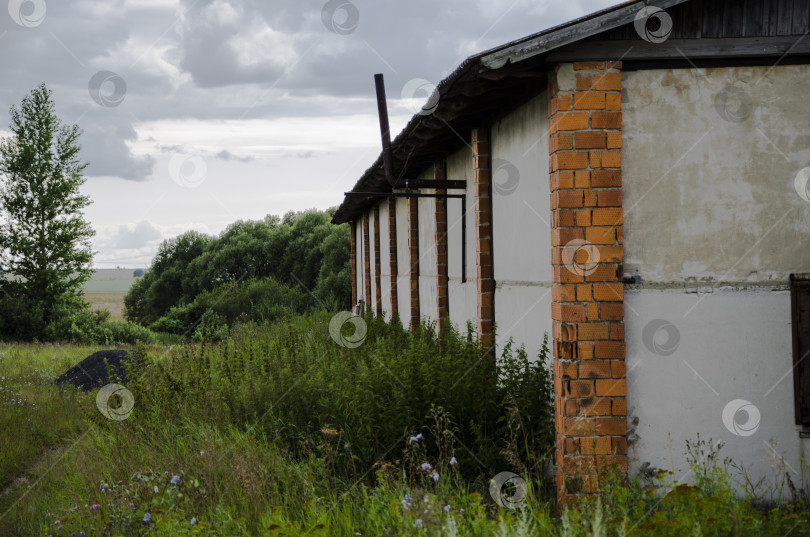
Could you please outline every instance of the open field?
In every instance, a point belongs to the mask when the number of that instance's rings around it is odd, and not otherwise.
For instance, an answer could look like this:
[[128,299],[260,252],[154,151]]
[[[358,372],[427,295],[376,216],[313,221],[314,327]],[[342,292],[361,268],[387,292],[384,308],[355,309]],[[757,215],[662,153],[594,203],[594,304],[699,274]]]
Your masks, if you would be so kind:
[[135,280],[133,273],[134,269],[96,269],[95,273],[85,285],[85,292],[95,292],[106,293],[111,292],[126,293]]
[[85,285],[85,298],[90,304],[92,310],[109,310],[112,320],[123,320],[123,313],[124,309],[123,298],[135,279],[133,275],[134,269],[97,269],[91,278]]
[[[542,383],[541,368],[524,369],[521,357],[498,362],[517,390],[497,387],[481,363],[476,346],[453,334],[441,345],[427,333],[412,334],[365,317],[369,332],[361,347],[350,349],[336,344],[328,329],[329,315],[316,315],[261,327],[250,323],[238,326],[228,341],[217,345],[148,346],[146,363],[132,372],[126,387],[133,395],[132,411],[119,420],[102,415],[98,408],[120,411],[120,403],[52,384],[56,376],[101,346],[0,344],[0,536],[46,535],[275,536],[313,535],[346,537],[384,535],[611,537],[661,537],[675,535],[796,537],[810,535],[810,515],[803,500],[756,509],[748,500],[735,497],[715,452],[695,462],[695,485],[674,485],[666,472],[659,474],[658,487],[647,488],[604,475],[605,494],[574,502],[561,512],[552,505],[553,489],[526,464],[521,446],[537,451],[499,418],[529,409],[515,397]],[[522,479],[515,490],[490,493],[489,478],[511,466],[498,452],[509,451],[512,434],[520,440],[511,456]],[[457,386],[451,370],[470,370]],[[499,402],[509,393],[516,407],[510,411]]]

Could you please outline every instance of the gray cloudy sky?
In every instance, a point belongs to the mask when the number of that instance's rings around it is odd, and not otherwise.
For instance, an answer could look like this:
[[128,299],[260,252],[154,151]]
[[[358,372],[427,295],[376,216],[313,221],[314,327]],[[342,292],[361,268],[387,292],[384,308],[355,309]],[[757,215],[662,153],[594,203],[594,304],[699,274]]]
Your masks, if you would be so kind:
[[58,114],[66,123],[77,123],[83,130],[83,158],[90,163],[84,190],[94,200],[86,214],[96,231],[96,267],[141,266],[149,263],[160,241],[191,229],[216,234],[236,219],[259,219],[270,213],[334,206],[379,153],[379,136],[372,74],[385,73],[392,130],[398,133],[427,94],[403,95],[403,88],[416,78],[436,84],[470,55],[617,3],[612,0],[457,0],[433,1],[311,0],[8,0],[8,13],[0,12],[0,136],[7,136],[8,109],[42,81],[53,90]]

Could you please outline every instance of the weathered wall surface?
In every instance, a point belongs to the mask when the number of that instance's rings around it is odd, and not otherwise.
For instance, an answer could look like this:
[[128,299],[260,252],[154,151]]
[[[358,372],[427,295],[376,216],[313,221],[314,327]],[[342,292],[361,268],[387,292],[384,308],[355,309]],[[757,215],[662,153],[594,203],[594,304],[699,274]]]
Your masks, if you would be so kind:
[[496,283],[495,300],[495,317],[497,325],[497,344],[500,349],[511,336],[518,345],[525,344],[530,357],[537,356],[545,331],[551,335],[551,250],[549,220],[550,210],[548,179],[548,100],[545,92],[511,113],[491,128],[493,184],[492,192],[493,208],[493,233],[494,275]]
[[[464,331],[467,321],[475,322],[477,305],[476,290],[474,194],[472,186],[473,174],[471,148],[467,146],[447,157],[446,172],[448,180],[466,180],[468,185],[466,193],[466,215],[462,215],[460,199],[449,199],[447,206],[448,244],[448,287],[450,319],[452,324]],[[462,218],[466,218],[466,281],[462,283]]]
[[409,328],[410,324],[410,254],[408,236],[408,210],[407,199],[403,198],[397,198],[396,203],[397,247],[398,269],[399,274],[397,279],[398,297],[398,308],[400,320],[405,328]]
[[[437,256],[435,235],[436,231],[435,212],[435,198],[419,198],[418,203],[419,241],[419,281],[420,317],[436,320],[438,316],[437,295]],[[433,171],[432,167],[420,174],[419,179],[433,180]],[[430,189],[423,192],[428,193]]]
[[726,443],[721,453],[746,467],[755,481],[762,477],[773,481],[772,463],[776,460],[795,480],[801,469],[800,456],[810,449],[794,424],[790,303],[786,282],[791,273],[810,272],[810,208],[806,192],[796,188],[795,180],[799,171],[810,165],[810,112],[806,90],[810,69],[806,65],[688,70],[633,71],[624,73],[623,177],[625,276],[636,276],[637,285],[628,286],[625,294],[627,361],[627,388],[631,473],[646,463],[675,471],[675,478],[686,479],[685,440],[700,437]]
[[386,320],[391,320],[391,286],[389,239],[389,221],[388,206],[387,199],[379,203],[380,230],[381,288],[382,307]]

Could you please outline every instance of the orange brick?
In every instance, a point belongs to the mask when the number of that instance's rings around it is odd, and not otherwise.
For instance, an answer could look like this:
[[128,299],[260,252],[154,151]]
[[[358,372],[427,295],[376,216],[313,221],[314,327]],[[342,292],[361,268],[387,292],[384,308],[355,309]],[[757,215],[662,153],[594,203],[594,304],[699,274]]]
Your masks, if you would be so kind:
[[605,146],[609,149],[617,149],[622,147],[622,133],[619,131],[607,131],[606,134],[607,141]]
[[601,161],[603,167],[612,168],[617,168],[621,167],[621,151],[602,151],[601,154]]
[[616,416],[626,416],[626,398],[616,398],[612,400],[612,408],[611,413]]
[[575,133],[575,141],[577,149],[600,149],[606,147],[606,133],[603,131],[583,131]]
[[599,258],[600,262],[604,262],[621,263],[623,260],[623,247],[619,246],[599,245],[601,246],[597,246]]
[[606,96],[606,110],[613,111],[621,111],[622,107],[621,93],[607,93]]
[[614,244],[616,241],[616,228],[610,227],[591,227],[586,229],[585,238],[590,243],[599,245],[604,244]]
[[622,436],[626,435],[626,430],[627,422],[625,418],[612,417],[608,418],[595,418],[596,430],[596,434],[600,436]]
[[604,398],[593,398],[595,399],[582,400],[582,404],[579,405],[579,415],[587,417],[596,416],[612,416],[612,408],[610,399]]
[[552,319],[564,322],[576,322],[585,320],[586,316],[585,306],[582,304],[566,304],[552,303]]
[[584,276],[576,273],[562,266],[557,265],[552,267],[553,277],[553,281],[556,283],[584,283]]
[[627,439],[620,437],[611,437],[611,448],[613,453],[618,454],[627,454]]
[[570,171],[558,171],[550,174],[550,191],[553,192],[560,189],[568,189],[573,188],[573,183],[574,173]]
[[577,73],[575,76],[576,78],[576,87],[577,91],[584,91],[590,89],[591,81],[590,77],[588,76]]
[[583,202],[584,206],[589,207],[595,207],[597,204],[597,191],[590,189],[584,190],[584,197]]
[[575,219],[576,211],[568,209],[560,209],[552,211],[552,227],[573,227],[575,224]]
[[615,469],[623,473],[627,473],[627,457],[623,455],[601,455],[597,457],[597,468],[600,473],[611,469]]
[[623,301],[623,283],[598,283],[593,285],[593,292],[594,300],[599,301],[608,302]]
[[[595,418],[586,418],[578,417],[576,418],[568,418],[564,419],[563,426],[564,430],[563,434],[571,436],[591,436],[594,434],[595,426]],[[604,419],[612,419],[610,418],[601,418]]]
[[601,207],[604,206],[609,206],[622,207],[622,191],[618,189],[611,189],[609,190],[600,190],[598,193],[598,201],[597,205]]
[[626,374],[626,363],[624,359],[620,360],[613,360],[611,363],[611,372],[613,378],[625,378]]
[[592,187],[622,187],[622,179],[621,170],[593,170],[591,174]]
[[596,395],[601,397],[605,396],[616,397],[622,397],[626,395],[626,391],[625,380],[621,379],[604,379],[595,381]]
[[576,285],[576,300],[585,302],[592,300],[591,284]]
[[617,278],[617,266],[614,264],[606,264],[600,263],[595,267],[588,267],[588,271],[585,275],[585,282],[614,282]]
[[552,284],[552,300],[560,302],[571,302],[576,300],[577,286],[573,285],[568,285]]
[[[600,110],[605,108],[605,92],[584,91],[586,92],[578,92],[574,93],[574,100],[573,102],[575,110]],[[593,127],[596,128],[604,128],[602,127]]]
[[588,360],[593,359],[594,351],[594,342],[577,342],[577,357],[581,360]]
[[607,323],[581,323],[576,325],[577,329],[578,338],[582,340],[595,340],[608,339],[609,331]]
[[[597,467],[596,460],[592,457],[565,457],[563,464],[563,472],[568,475],[572,476],[577,475],[595,475],[597,472]],[[585,436],[584,434],[578,436]]]
[[552,167],[556,170],[569,170],[586,168],[588,165],[588,154],[585,152],[572,151],[574,152],[561,151],[554,154],[552,158],[555,163]]
[[603,70],[605,67],[605,62],[575,62],[573,66],[574,70]]
[[555,119],[557,123],[557,128],[562,131],[569,130],[582,130],[588,128],[589,116],[588,112],[572,112],[570,113],[559,114]]
[[576,226],[591,226],[591,210],[577,210],[576,213]]
[[[625,345],[623,342],[607,341],[599,341],[595,343],[595,358],[600,359],[623,359],[625,356]],[[610,304],[603,304],[602,308],[613,305]],[[621,306],[621,304],[617,304],[617,306]]]
[[597,151],[589,151],[589,159],[591,167],[595,168],[602,166],[601,161],[601,152]]
[[600,320],[599,307],[597,303],[586,304],[586,316],[587,320],[591,321],[595,321]]
[[622,303],[607,303],[601,305],[600,310],[600,320],[622,320],[624,316],[624,307]]
[[622,113],[613,111],[597,111],[592,113],[592,128],[597,129],[619,129],[622,125]]
[[607,62],[606,63],[606,69],[614,69],[621,70],[622,68],[622,61],[609,61]]
[[590,438],[584,438],[580,440],[579,445],[581,453],[585,455],[607,455],[612,453],[612,443],[610,437],[594,437]]
[[[579,379],[609,379],[611,376],[610,362],[606,361],[596,361],[593,360],[581,363],[579,366]],[[597,348],[602,342],[596,342]]]
[[574,208],[583,207],[583,190],[562,190],[557,193],[559,200],[559,207]]
[[560,95],[556,97],[557,101],[558,110],[562,111],[566,111],[571,109],[572,105],[572,96],[570,93],[565,95]]
[[594,226],[618,226],[623,224],[623,213],[622,208],[598,208],[593,210],[592,221]]
[[573,398],[582,398],[593,397],[595,393],[594,390],[594,381],[588,380],[573,380],[567,382],[567,396]]
[[610,329],[610,339],[615,340],[624,341],[625,337],[625,333],[624,324],[621,322],[612,322]]
[[592,89],[604,91],[620,91],[622,88],[622,84],[621,73],[605,73],[603,74],[598,74],[593,76],[591,80],[591,85]]
[[574,172],[574,188],[580,188],[584,189],[590,187],[590,171],[586,170],[578,170]]

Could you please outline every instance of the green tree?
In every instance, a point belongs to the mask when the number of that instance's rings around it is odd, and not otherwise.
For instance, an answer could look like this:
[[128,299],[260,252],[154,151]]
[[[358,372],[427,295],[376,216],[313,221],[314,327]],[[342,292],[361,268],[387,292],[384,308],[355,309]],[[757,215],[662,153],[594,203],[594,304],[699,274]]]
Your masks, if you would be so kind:
[[65,126],[56,115],[50,90],[43,83],[24,97],[20,107],[11,107],[11,136],[0,141],[0,172],[2,179],[0,202],[3,219],[0,234],[3,269],[13,278],[5,284],[41,308],[47,323],[57,307],[82,304],[82,285],[92,275],[90,238],[95,234],[81,211],[90,204],[89,198],[81,194],[80,189],[84,182],[83,171],[88,164],[80,162],[79,126]]

